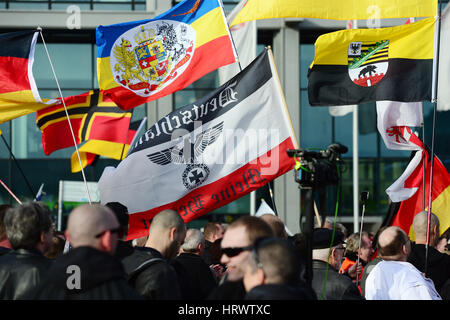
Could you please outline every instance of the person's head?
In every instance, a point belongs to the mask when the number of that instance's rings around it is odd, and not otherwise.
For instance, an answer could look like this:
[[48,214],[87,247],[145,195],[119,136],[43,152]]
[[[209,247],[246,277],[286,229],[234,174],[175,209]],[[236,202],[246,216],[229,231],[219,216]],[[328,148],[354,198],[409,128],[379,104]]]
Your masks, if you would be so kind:
[[336,229],[333,237],[333,230],[325,228],[317,228],[313,230],[312,241],[312,254],[313,260],[318,260],[326,262],[330,264],[334,269],[339,270],[341,264],[343,259],[344,249],[344,234]]
[[256,240],[249,256],[244,275],[243,280],[246,291],[250,291],[254,287],[264,284],[274,284],[297,285],[299,284],[301,269],[302,267],[298,253],[293,244],[287,240],[276,237],[269,237]]
[[411,251],[411,244],[407,235],[401,228],[394,226],[390,226],[380,233],[378,240],[378,245],[379,255],[383,260],[402,261],[406,261]]
[[450,250],[450,228],[448,228],[439,238],[437,246],[436,244],[436,249],[443,253],[448,253]]
[[354,233],[349,236],[346,240],[346,247],[345,254],[346,256],[355,255],[357,257],[360,244],[359,243],[361,236],[360,260],[361,259],[366,262],[369,262],[371,257],[373,253],[372,242],[370,238],[368,233],[363,231],[360,237],[360,233]]
[[259,217],[263,220],[271,227],[275,235],[276,236],[280,238],[287,239],[288,235],[285,229],[285,226],[282,220],[278,217],[272,214],[264,214]]
[[5,215],[8,210],[13,208],[13,206],[7,204],[4,204],[0,205],[0,241],[3,241],[7,239],[6,231],[5,228],[4,223],[4,219]]
[[91,247],[107,253],[114,254],[118,240],[122,235],[122,230],[119,225],[117,219],[112,210],[105,206],[98,204],[84,204],[73,209],[68,218],[66,233],[66,238],[74,248],[85,246]]
[[26,250],[36,249],[44,254],[50,247],[52,243],[53,234],[49,210],[45,205],[34,202],[27,202],[7,211],[4,218],[4,223],[7,237],[13,249],[28,249]]
[[146,243],[146,247],[150,247],[157,250],[167,259],[173,258],[178,254],[180,247],[184,241],[186,234],[186,227],[184,222],[178,213],[173,210],[164,210],[160,212],[152,219],[149,231],[149,235]]
[[[416,239],[416,244],[427,244],[428,215],[428,211],[421,211],[414,217],[412,227],[414,231]],[[432,213],[430,215],[430,243],[429,241],[430,246],[435,247],[439,238],[440,234],[440,225],[438,217]]]
[[204,230],[203,232],[205,240],[210,241],[208,242],[213,242],[219,239],[222,239],[225,231],[225,229],[220,222],[209,222],[204,226]]
[[[110,202],[105,204],[106,207],[110,208],[115,215],[118,221],[120,226],[123,230],[124,239],[125,238],[128,232],[128,230],[129,216],[127,207],[122,204],[118,202]],[[118,239],[121,240],[125,240],[123,239]]]
[[52,244],[48,251],[44,254],[47,258],[52,259],[56,259],[57,256],[63,253],[65,245],[65,238],[63,233],[58,231],[54,231],[53,239],[52,240]]
[[268,224],[260,218],[252,216],[243,216],[230,224],[227,228],[221,243],[222,256],[220,261],[227,266],[227,276],[229,281],[237,281],[243,278],[245,268],[251,248],[251,246],[257,238],[264,237],[269,237],[274,235],[272,230]]
[[201,255],[204,249],[205,242],[203,234],[200,230],[196,229],[188,229],[186,232],[186,236],[184,242],[181,247],[182,251],[188,253],[192,253],[196,254]]

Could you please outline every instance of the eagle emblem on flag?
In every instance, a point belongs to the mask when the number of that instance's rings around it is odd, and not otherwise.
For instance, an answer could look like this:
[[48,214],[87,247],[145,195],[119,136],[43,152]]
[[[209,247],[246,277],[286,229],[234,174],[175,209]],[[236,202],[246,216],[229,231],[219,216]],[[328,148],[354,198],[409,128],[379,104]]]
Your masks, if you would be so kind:
[[359,86],[368,87],[375,85],[385,76],[388,68],[388,62],[389,40],[381,40],[383,41],[369,42],[350,42],[348,49],[348,73],[353,83]]
[[189,64],[194,53],[195,47],[196,31],[189,25],[181,22],[169,20],[156,20],[131,29],[126,32],[116,40],[111,50],[111,70],[114,76],[114,80],[122,86],[141,96],[146,97],[158,92],[171,83],[182,74]]
[[218,124],[199,133],[196,137],[194,143],[190,142],[186,139],[183,147],[179,147],[178,145],[147,155],[148,158],[154,163],[160,165],[166,165],[171,163],[176,164],[184,164],[188,166],[182,175],[183,183],[187,189],[193,189],[205,182],[209,175],[210,171],[206,164],[200,163],[201,157],[207,147],[217,141],[223,130],[223,121]]

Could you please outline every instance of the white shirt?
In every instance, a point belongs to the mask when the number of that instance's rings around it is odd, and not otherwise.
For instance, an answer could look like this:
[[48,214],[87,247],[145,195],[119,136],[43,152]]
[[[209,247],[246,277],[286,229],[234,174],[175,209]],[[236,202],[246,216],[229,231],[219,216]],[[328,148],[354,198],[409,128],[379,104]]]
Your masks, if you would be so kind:
[[422,273],[415,267],[411,263],[399,261],[381,261],[375,266],[366,279],[365,296],[366,300],[442,300],[436,290],[433,281],[424,277]]

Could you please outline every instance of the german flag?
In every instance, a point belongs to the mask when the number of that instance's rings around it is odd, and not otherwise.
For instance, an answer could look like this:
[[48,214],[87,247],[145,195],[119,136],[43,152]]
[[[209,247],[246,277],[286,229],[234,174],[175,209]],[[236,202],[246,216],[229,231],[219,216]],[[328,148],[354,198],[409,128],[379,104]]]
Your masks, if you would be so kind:
[[23,31],[19,32],[0,34],[0,123],[2,123],[36,111],[48,107],[48,104],[44,104],[39,95],[33,76],[32,69],[34,58],[35,45],[37,40],[38,32],[34,31]]
[[[89,140],[100,140],[123,144],[126,143],[126,139],[131,117],[131,112],[127,112],[119,108],[110,100],[102,95],[104,94],[98,90],[91,90],[91,91],[78,95],[65,98],[64,99],[77,144]],[[37,112],[37,117],[36,122],[42,133],[42,142],[44,153],[48,155],[57,150],[73,146],[74,144],[64,107],[60,99],[60,103]]]
[[414,102],[431,100],[432,69],[434,53],[434,40],[435,18],[427,18],[414,23],[390,28],[372,29],[358,29],[344,30],[323,35],[318,38],[315,44],[315,56],[308,73],[308,90],[309,102],[311,106],[349,105],[373,101],[386,100],[404,102]]

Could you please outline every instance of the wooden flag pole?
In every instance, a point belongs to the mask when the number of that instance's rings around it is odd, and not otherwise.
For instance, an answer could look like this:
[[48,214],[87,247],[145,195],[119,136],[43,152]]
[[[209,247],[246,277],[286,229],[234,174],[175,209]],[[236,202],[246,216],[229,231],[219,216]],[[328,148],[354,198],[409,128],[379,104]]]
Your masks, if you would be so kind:
[[71,123],[67,108],[61,90],[51,59],[42,33],[42,28],[38,27],[37,29],[39,32],[49,61],[56,83],[65,111],[66,115],[69,125],[73,140],[76,151],[80,165],[81,170],[85,186],[89,204],[91,204],[91,199],[84,171],[81,159],[73,129]]

